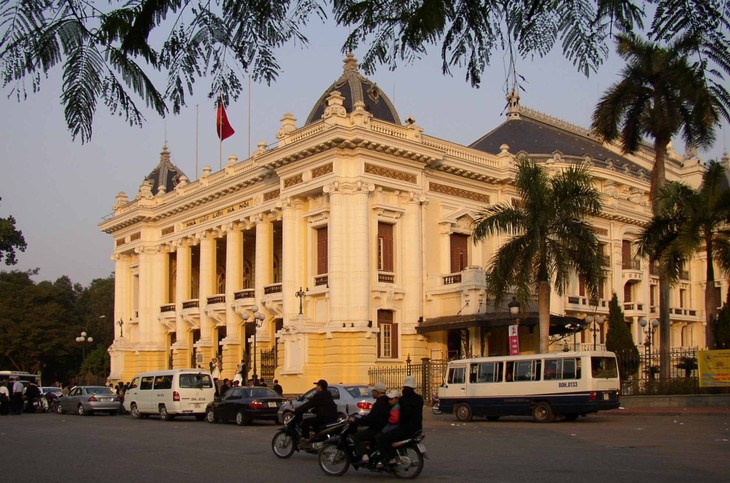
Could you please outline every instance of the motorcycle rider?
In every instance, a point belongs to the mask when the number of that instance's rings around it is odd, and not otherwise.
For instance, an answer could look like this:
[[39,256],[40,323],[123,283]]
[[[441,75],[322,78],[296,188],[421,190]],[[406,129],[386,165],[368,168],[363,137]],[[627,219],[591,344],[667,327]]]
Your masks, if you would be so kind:
[[373,396],[376,400],[368,414],[357,419],[351,417],[349,420],[352,424],[356,420],[359,426],[368,428],[359,431],[353,437],[355,452],[361,459],[364,462],[368,460],[368,456],[366,452],[366,442],[374,443],[376,436],[387,425],[390,409],[389,399],[385,393],[387,388],[384,383],[378,382],[373,387]]
[[414,391],[417,385],[414,376],[409,375],[405,378],[402,390],[402,394],[399,401],[400,409],[399,425],[391,431],[383,433],[379,433],[376,437],[376,446],[380,451],[386,464],[395,464],[395,450],[392,446],[392,443],[408,438],[422,429],[423,408],[424,402],[423,398]]
[[337,418],[337,407],[332,395],[328,389],[328,384],[326,380],[322,379],[314,383],[316,386],[316,392],[310,400],[295,409],[295,415],[300,417],[306,412],[311,409],[315,417],[304,419],[301,423],[302,436],[300,442],[304,442],[308,439],[310,430],[313,426],[316,427],[335,422]]

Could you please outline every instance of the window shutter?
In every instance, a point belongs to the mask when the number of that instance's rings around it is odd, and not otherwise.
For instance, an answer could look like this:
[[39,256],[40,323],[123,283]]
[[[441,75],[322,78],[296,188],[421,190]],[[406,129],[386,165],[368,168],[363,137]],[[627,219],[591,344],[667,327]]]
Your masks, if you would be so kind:
[[391,334],[391,358],[399,358],[398,351],[398,324],[392,322],[391,327],[392,327]]
[[453,234],[450,236],[451,254],[451,273],[457,273],[462,271],[468,264],[468,236],[461,234]]
[[324,226],[317,230],[317,275],[328,273],[328,227]]

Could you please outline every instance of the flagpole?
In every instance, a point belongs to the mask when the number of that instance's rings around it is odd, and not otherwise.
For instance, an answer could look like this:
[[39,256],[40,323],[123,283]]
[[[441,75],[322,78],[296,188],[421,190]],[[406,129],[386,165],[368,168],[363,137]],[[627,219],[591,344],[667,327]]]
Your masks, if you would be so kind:
[[195,181],[198,177],[199,153],[199,104],[196,104],[196,124],[195,147]]
[[248,123],[247,121],[248,129],[248,138],[247,142],[248,148],[248,159],[251,155],[251,85],[252,87],[251,78],[251,74],[249,74],[248,84]]

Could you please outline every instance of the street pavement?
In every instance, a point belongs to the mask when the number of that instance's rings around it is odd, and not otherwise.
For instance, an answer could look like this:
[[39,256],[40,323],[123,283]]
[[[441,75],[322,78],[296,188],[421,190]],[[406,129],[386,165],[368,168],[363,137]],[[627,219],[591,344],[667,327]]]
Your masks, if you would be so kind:
[[[686,411],[675,408],[631,408],[604,412],[569,422],[538,424],[527,418],[510,417],[492,423],[480,418],[468,423],[457,422],[452,415],[434,415],[425,407],[424,426],[428,458],[419,481],[500,482],[528,482],[533,483],[577,481],[606,482],[726,482],[730,471],[730,411],[713,408],[696,408]],[[297,453],[285,460],[275,457],[270,448],[271,439],[279,426],[268,422],[242,427],[231,424],[212,424],[181,418],[166,423],[155,419],[136,420],[128,416],[95,415],[87,417],[66,414],[26,414],[0,417],[0,458],[4,471],[0,481],[19,482],[218,482],[226,480],[256,482],[389,481],[389,475],[351,469],[340,478],[327,478],[318,466],[316,455]]]

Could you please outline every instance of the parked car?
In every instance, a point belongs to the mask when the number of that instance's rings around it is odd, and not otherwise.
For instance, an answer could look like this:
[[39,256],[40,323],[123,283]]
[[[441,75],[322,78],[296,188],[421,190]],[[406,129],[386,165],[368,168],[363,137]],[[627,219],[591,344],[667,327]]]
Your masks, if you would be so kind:
[[[362,415],[368,414],[375,400],[372,395],[372,387],[362,384],[329,384],[328,389],[332,394],[337,406],[339,419],[345,419],[349,414],[358,413]],[[294,409],[310,399],[316,391],[315,387],[293,400],[285,402],[279,409],[278,414],[278,421],[286,425],[294,415]],[[306,417],[312,413],[303,415]]]
[[266,420],[277,421],[277,412],[282,403],[287,400],[268,387],[233,387],[223,396],[208,404],[206,410],[206,420],[211,423],[234,420],[239,425],[249,424],[254,420]]
[[68,396],[58,398],[57,413],[62,414],[65,412],[75,412],[80,415],[89,415],[95,412],[106,412],[111,415],[116,415],[120,408],[121,404],[116,394],[107,387],[103,386],[75,386],[69,392]]

